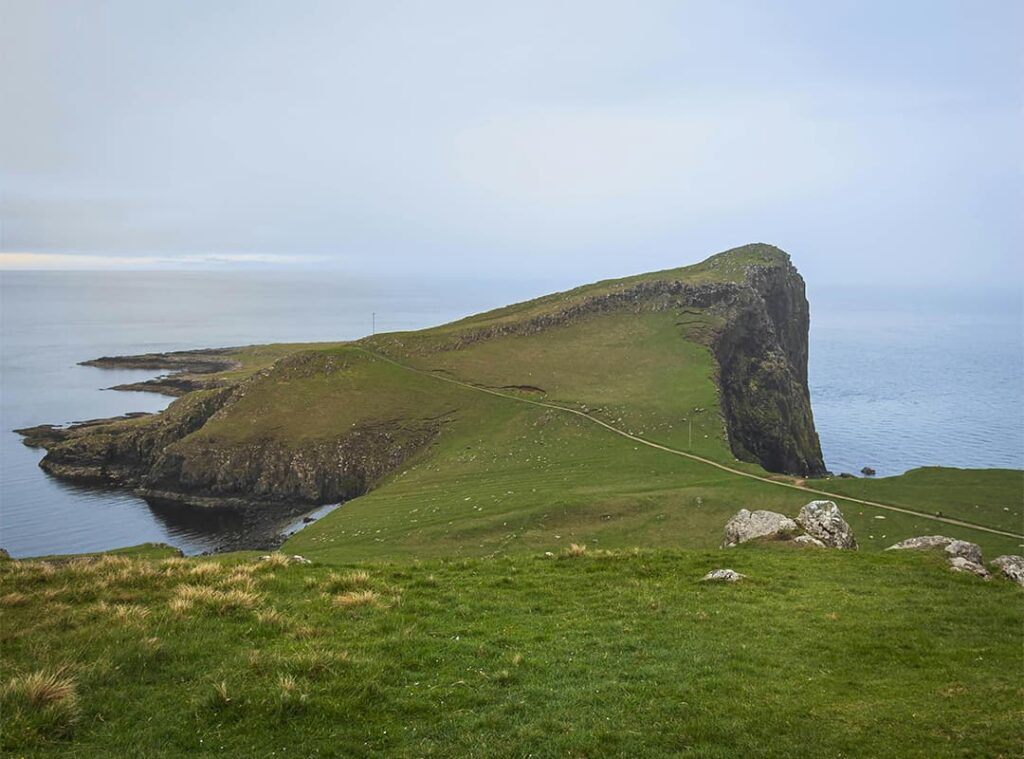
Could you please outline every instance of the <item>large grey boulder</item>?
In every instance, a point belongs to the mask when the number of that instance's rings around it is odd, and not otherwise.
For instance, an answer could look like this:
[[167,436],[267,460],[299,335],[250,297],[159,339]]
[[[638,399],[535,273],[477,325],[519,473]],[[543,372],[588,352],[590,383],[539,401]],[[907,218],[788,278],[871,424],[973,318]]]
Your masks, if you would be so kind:
[[952,558],[961,557],[975,564],[982,565],[982,554],[980,546],[974,543],[960,540],[953,540],[946,546],[944,550],[948,558]]
[[1002,555],[991,561],[990,565],[994,567],[1006,578],[1021,585],[1024,585],[1024,556],[1014,555]]
[[746,509],[741,509],[726,523],[723,547],[730,547],[759,538],[779,538],[786,537],[798,531],[797,524],[791,519],[782,514],[763,510],[756,510],[752,512]]
[[971,573],[983,578],[988,578],[989,574],[983,565],[972,561],[962,556],[955,556],[948,561],[950,568],[954,571]]
[[939,548],[944,548],[954,542],[954,539],[949,537],[936,535],[913,537],[901,541],[887,548],[886,550],[923,550]]
[[844,549],[857,550],[857,543],[851,527],[845,520],[837,505],[830,501],[812,501],[803,507],[796,518],[796,522],[811,536],[819,540],[827,546]]
[[723,568],[710,571],[702,578],[702,581],[711,581],[736,582],[747,577],[729,568]]

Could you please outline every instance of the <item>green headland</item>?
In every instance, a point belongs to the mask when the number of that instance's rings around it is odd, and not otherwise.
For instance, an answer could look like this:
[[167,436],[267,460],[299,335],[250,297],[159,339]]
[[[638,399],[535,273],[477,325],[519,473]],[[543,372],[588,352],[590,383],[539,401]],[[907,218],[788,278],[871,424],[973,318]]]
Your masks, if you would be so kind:
[[[343,500],[343,505],[294,535],[267,561],[245,552],[200,559],[168,558],[150,546],[143,553],[3,563],[4,748],[22,754],[177,756],[186,753],[273,756],[1014,756],[1021,745],[1022,592],[1011,582],[952,572],[938,554],[881,550],[909,537],[938,534],[979,544],[986,557],[1021,553],[1024,471],[925,468],[881,479],[831,477],[824,469],[806,386],[808,309],[803,282],[784,252],[760,243],[722,253],[694,266],[596,283],[421,331],[377,335],[346,343],[262,346],[98,361],[182,369],[160,388],[179,397],[161,414],[26,431],[26,442],[48,449],[42,466],[54,476],[127,488],[196,509],[222,505],[268,516]],[[741,508],[795,515],[808,500],[833,499],[858,537],[859,552],[763,543],[721,550],[723,526]],[[701,584],[703,573],[724,566],[748,575],[740,584]]]

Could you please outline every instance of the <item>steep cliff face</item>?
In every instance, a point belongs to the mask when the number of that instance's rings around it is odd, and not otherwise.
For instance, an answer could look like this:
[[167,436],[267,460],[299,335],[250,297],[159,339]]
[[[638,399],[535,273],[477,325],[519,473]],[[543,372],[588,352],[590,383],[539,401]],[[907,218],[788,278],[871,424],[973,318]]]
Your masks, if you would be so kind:
[[265,371],[232,387],[194,392],[175,401],[161,414],[84,423],[65,429],[43,426],[22,431],[26,443],[49,450],[39,465],[50,474],[71,481],[133,488],[142,496],[203,506],[220,506],[244,509],[270,504],[313,505],[347,500],[363,493],[379,478],[393,470],[438,433],[443,420],[384,420],[345,428],[333,437],[285,442],[264,436],[243,440],[195,440],[189,436],[219,416],[230,416],[247,394],[259,391],[259,384],[294,381],[296,363],[305,371],[322,370],[324,362],[298,354],[275,370]]
[[712,346],[720,367],[719,380],[722,407],[731,446],[737,458],[758,463],[770,471],[817,477],[826,472],[813,419],[807,383],[809,312],[803,280],[787,258],[784,265],[749,268],[746,285],[716,307],[725,317],[724,325],[714,339]]

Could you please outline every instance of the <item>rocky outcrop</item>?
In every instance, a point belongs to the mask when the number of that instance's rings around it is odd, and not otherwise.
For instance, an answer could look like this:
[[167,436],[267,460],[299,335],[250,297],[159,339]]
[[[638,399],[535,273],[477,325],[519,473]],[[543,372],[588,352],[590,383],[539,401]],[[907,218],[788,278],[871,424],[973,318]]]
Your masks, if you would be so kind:
[[925,550],[937,548],[945,548],[955,539],[944,536],[932,535],[909,538],[890,546],[886,550]]
[[[938,535],[911,537],[890,546],[885,550],[942,550],[948,565],[953,571],[970,573],[987,579],[990,575],[984,565],[980,546],[974,543]],[[1011,556],[1001,557],[991,562],[1002,570],[1002,566],[995,563],[1003,559],[1009,560],[1006,564],[1013,565],[1013,559],[1021,559],[1021,577],[1024,581],[1024,558]]]
[[995,567],[996,571],[1004,577],[1020,585],[1024,585],[1024,556],[1014,555],[1003,555],[993,559],[990,563],[991,566]]
[[240,363],[234,356],[237,349],[229,348],[142,354],[131,356],[109,356],[82,362],[81,365],[108,368],[172,370],[170,374],[147,380],[113,386],[113,390],[153,392],[178,397],[194,391],[225,387],[231,384],[226,380],[212,375],[240,367]]
[[702,581],[731,582],[729,583],[737,582],[745,578],[746,576],[729,568],[723,568],[710,571],[702,578]]
[[985,579],[989,579],[989,573],[982,564],[970,560],[962,556],[955,556],[949,559],[948,564],[952,571],[959,572],[969,573]]
[[813,501],[804,506],[795,520],[779,513],[764,510],[750,511],[742,508],[727,522],[722,547],[730,547],[755,540],[786,541],[796,545],[857,550],[857,543],[852,530],[835,503],[828,501]]
[[790,538],[798,529],[797,523],[784,515],[774,512],[763,510],[750,511],[746,509],[742,509],[726,523],[723,547],[731,547],[757,539],[768,539],[781,540]]
[[845,520],[837,505],[830,501],[813,501],[803,506],[795,520],[808,534],[828,547],[857,550],[857,543],[851,527]]
[[997,572],[1008,580],[1011,580],[1019,585],[1024,585],[1024,556],[1011,555],[997,556],[988,562]]
[[[189,393],[175,401],[162,414],[92,421],[63,428],[46,425],[24,431],[27,443],[48,449],[40,465],[46,472],[70,481],[131,488],[144,498],[190,504],[199,507],[219,507],[243,510],[279,504],[290,508],[343,501],[364,493],[376,480],[393,470],[438,433],[444,420],[383,420],[350,426],[327,439],[281,440],[269,437],[236,440],[199,438],[193,435],[217,415],[224,415],[259,382],[273,383],[280,380],[273,370],[265,370],[231,387]],[[322,366],[304,367],[301,355],[279,368],[311,372],[322,371]]]
[[727,318],[711,345],[718,362],[722,407],[731,446],[737,458],[758,463],[770,471],[813,476],[826,473],[811,409],[807,379],[809,312],[803,280],[787,258],[783,266],[754,267],[749,270],[746,285],[718,307]]
[[954,540],[944,547],[945,555],[950,559],[958,557],[963,558],[970,562],[980,565],[982,562],[982,554],[980,546],[974,543],[960,540]]

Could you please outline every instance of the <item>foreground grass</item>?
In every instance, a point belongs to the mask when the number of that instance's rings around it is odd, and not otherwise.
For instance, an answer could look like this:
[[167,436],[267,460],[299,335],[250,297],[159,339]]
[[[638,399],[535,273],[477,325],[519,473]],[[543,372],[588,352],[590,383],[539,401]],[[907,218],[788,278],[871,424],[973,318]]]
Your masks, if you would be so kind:
[[[577,547],[555,555],[332,566],[256,560],[244,555],[195,560],[110,557],[59,563],[5,562],[2,566],[3,749],[16,755],[125,756],[235,755],[240,756],[746,756],[995,757],[1020,755],[1023,594],[1008,583],[952,574],[934,556],[851,553],[761,546],[723,551],[630,551],[603,553]],[[736,586],[698,583],[704,572],[725,565],[750,576]]]

